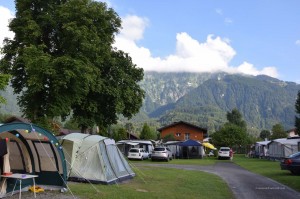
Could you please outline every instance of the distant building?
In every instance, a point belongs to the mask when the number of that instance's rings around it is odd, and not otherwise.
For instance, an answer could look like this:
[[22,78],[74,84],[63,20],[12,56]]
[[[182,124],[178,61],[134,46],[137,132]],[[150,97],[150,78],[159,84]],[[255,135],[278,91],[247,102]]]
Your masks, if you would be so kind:
[[291,129],[287,131],[287,135],[289,135],[286,137],[292,137],[299,136],[296,131],[296,128],[292,129]]
[[176,140],[181,141],[190,140],[188,139],[200,141],[202,142],[207,136],[207,129],[203,128],[187,122],[181,121],[177,122],[175,122],[169,125],[157,129],[160,133],[160,137],[163,138],[168,135],[170,134],[173,135]]

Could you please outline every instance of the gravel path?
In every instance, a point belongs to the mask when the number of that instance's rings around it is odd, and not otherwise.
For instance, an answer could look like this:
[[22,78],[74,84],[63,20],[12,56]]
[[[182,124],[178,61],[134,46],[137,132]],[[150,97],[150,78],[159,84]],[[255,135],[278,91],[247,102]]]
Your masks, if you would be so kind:
[[183,165],[163,164],[136,164],[136,166],[149,166],[174,168],[178,169],[193,170],[203,171],[215,174],[219,176],[227,183],[237,199],[281,199],[285,198],[290,199],[300,199],[300,193],[286,186],[271,179],[251,172],[233,163],[223,162],[225,163],[218,163],[212,166]]

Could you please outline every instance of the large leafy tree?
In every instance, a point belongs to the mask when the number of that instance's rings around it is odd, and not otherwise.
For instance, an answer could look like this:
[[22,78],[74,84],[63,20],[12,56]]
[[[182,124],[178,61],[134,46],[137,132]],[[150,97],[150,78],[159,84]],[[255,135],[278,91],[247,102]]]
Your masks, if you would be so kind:
[[231,123],[227,123],[218,131],[212,134],[212,139],[213,143],[217,146],[225,146],[232,147],[236,145],[240,146],[248,143],[250,139],[245,129],[240,127],[236,125]]
[[268,130],[262,130],[260,133],[259,137],[264,140],[264,139],[268,138],[266,139],[269,139],[271,135],[271,132]]
[[298,93],[295,105],[297,115],[295,117],[295,124],[296,130],[298,135],[300,135],[300,91],[298,91]]
[[233,147],[234,145],[238,145],[238,146],[246,144],[250,142],[250,138],[248,134],[247,133],[246,126],[246,122],[243,120],[242,115],[238,110],[239,109],[234,109],[230,112],[227,112],[226,116],[228,121],[228,122],[223,125],[220,130],[219,130],[212,134],[212,139],[213,143],[217,146],[226,146]]
[[157,135],[155,131],[152,129],[150,127],[147,123],[144,123],[142,130],[140,134],[140,138],[143,139],[147,139],[145,140],[151,139],[155,140],[157,139]]
[[116,142],[124,139],[127,139],[127,133],[125,128],[117,128],[119,129],[115,129],[115,131],[113,133],[113,138]]
[[127,54],[112,48],[114,37],[121,27],[121,20],[115,11],[107,7],[105,3],[88,0],[51,0],[47,1],[33,0],[16,0],[16,16],[10,23],[9,27],[15,34],[14,40],[6,39],[3,50],[4,56],[1,61],[1,70],[12,75],[12,83],[15,93],[20,94],[18,102],[25,116],[34,121],[44,117],[51,118],[58,116],[64,117],[72,113],[84,132],[90,125],[98,124],[103,128],[116,121],[118,114],[122,114],[126,117],[130,117],[137,112],[141,105],[144,93],[137,84],[143,77],[143,70],[136,68]]

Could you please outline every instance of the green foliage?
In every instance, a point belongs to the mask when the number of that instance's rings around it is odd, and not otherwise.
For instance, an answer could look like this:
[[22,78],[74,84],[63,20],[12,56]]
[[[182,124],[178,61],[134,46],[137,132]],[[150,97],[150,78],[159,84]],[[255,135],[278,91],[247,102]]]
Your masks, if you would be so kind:
[[270,137],[270,139],[272,139],[285,138],[287,137],[287,133],[284,130],[283,126],[279,123],[277,124],[275,124],[272,128],[272,133]]
[[127,133],[125,128],[117,128],[119,129],[115,129],[115,131],[113,133],[113,138],[116,142],[122,140],[127,139]]
[[164,143],[170,141],[176,141],[176,139],[173,134],[169,134],[164,137],[162,139]]
[[79,128],[79,124],[77,123],[75,119],[72,118],[67,121],[66,122],[64,125],[64,128],[69,129],[78,129]]
[[300,91],[299,89],[297,96],[297,98],[295,104],[296,113],[297,115],[295,117],[295,125],[297,134],[300,135]]
[[216,146],[224,146],[233,147],[234,145],[238,145],[238,146],[247,144],[249,141],[249,137],[247,133],[246,134],[246,130],[239,126],[229,123],[227,123],[218,131],[214,133],[211,135],[213,144]]
[[42,127],[47,130],[54,133],[55,134],[59,133],[57,131],[58,129],[53,128],[52,124],[52,120],[48,119],[50,118],[44,117],[39,117],[36,121],[35,119],[35,124],[37,124],[37,125]]
[[155,130],[151,129],[149,125],[146,123],[145,122],[142,130],[140,134],[140,138],[142,139],[149,140],[153,139],[151,140],[155,140],[157,139],[157,135]]
[[13,116],[8,114],[2,114],[1,112],[0,117],[0,123],[4,123],[4,121]]
[[73,110],[73,116],[77,123],[81,126],[82,132],[96,124],[104,128],[116,122],[119,114],[129,118],[134,114],[138,112],[143,100],[144,93],[137,83],[143,79],[143,69],[136,68],[128,54],[113,48],[114,37],[121,27],[121,19],[113,9],[107,7],[106,3],[87,0],[59,1],[53,0],[46,1],[31,0],[16,0],[16,17],[10,22],[9,27],[15,34],[14,40],[6,39],[3,49],[4,56],[1,60],[1,72],[11,74],[12,78],[11,82],[15,93],[20,95],[18,102],[25,116],[35,122],[41,117],[53,118],[60,115],[64,120]]
[[264,140],[267,138],[268,139],[270,139],[271,133],[269,130],[262,130],[260,133],[259,137]]
[[246,122],[242,119],[242,115],[239,111],[238,109],[234,108],[231,112],[227,112],[226,117],[229,123],[231,123],[236,125],[244,129],[248,128],[247,127]]
[[[11,75],[4,74],[0,74],[0,90],[4,90],[8,84],[10,76]],[[0,96],[0,105],[6,103],[6,99],[2,96]]]

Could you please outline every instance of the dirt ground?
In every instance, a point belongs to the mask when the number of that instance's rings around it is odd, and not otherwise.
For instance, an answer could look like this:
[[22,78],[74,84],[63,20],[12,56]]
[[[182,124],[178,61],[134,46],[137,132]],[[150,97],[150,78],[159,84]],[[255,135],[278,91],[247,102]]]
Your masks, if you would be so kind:
[[[39,199],[39,198],[42,199],[80,199],[79,197],[75,196],[73,196],[69,193],[62,193],[59,191],[55,191],[45,190],[45,192],[36,193],[36,198]],[[21,198],[24,199],[30,199],[34,198],[34,193],[27,191],[26,192],[22,192]],[[8,196],[5,198],[14,199],[19,199],[19,193],[16,193],[12,196]]]

